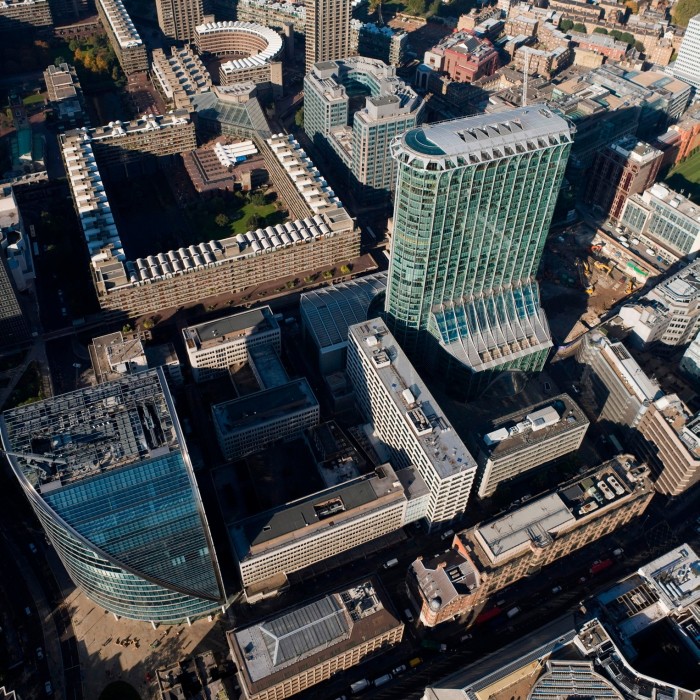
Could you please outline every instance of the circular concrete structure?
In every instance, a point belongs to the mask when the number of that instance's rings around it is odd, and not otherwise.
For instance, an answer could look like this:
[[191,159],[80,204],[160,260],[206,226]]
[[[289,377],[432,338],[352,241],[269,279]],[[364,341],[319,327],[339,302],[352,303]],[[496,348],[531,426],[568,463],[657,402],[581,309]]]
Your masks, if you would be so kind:
[[276,60],[282,51],[283,47],[283,41],[279,34],[270,28],[255,23],[236,21],[206,23],[196,27],[196,43],[200,53],[206,53],[218,56],[238,56],[220,66],[222,71],[228,73],[263,66]]

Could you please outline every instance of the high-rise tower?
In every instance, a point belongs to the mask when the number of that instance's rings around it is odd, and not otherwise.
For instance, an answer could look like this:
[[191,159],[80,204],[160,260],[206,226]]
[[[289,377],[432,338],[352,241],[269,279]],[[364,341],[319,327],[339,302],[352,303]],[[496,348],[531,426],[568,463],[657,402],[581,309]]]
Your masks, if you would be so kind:
[[305,31],[306,51],[306,72],[310,71],[315,63],[322,61],[331,61],[348,57],[351,52],[351,0],[306,0],[305,4],[306,14],[306,27]]
[[224,601],[223,585],[207,521],[189,457],[168,387],[161,369],[147,371],[5,411],[0,420],[0,433],[10,466],[72,580],[94,602],[115,615],[154,622],[178,623],[215,611]]
[[[385,309],[390,326],[404,349],[418,360],[424,353],[444,369],[456,369],[456,377],[468,378],[470,394],[490,381],[494,370],[540,370],[552,344],[535,277],[573,139],[569,122],[540,105],[493,114],[487,114],[411,129],[393,143],[392,154],[398,163],[391,259]],[[424,352],[435,340],[448,354]]]
[[204,14],[203,0],[156,0],[156,8],[159,25],[164,35],[171,39],[179,41],[192,41],[195,37],[195,28],[203,22]]
[[672,66],[673,74],[696,88],[700,88],[700,13],[691,18],[689,22],[678,52],[678,57]]

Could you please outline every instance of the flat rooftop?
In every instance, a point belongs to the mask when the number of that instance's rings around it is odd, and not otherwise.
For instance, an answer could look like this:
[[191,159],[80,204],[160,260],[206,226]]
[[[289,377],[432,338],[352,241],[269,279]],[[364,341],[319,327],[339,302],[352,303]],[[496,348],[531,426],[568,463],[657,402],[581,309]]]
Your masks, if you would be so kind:
[[412,430],[414,438],[441,478],[448,478],[462,471],[476,468],[475,461],[421,378],[383,322],[377,318],[351,326],[349,332],[383,384],[386,393]]
[[633,474],[634,466],[631,457],[623,455],[613,459],[560,487],[557,491],[536,499],[517,509],[473,529],[475,540],[480,543],[491,564],[517,554],[527,546],[546,547],[551,544],[553,536],[560,530],[571,526],[574,522],[610,505],[625,499],[637,488],[651,488],[646,480]]
[[493,422],[493,430],[484,436],[480,444],[481,449],[492,458],[501,457],[530,445],[536,444],[590,424],[578,405],[565,393],[502,417]]
[[[15,458],[29,481],[41,492],[53,490],[103,473],[108,470],[120,468],[172,452],[183,452],[183,446],[179,443],[174,407],[168,393],[166,398],[160,370],[149,370],[95,386],[82,389],[4,412],[1,426],[3,443],[7,449],[25,456]],[[31,459],[36,454],[41,460]]]
[[691,219],[695,222],[700,222],[700,207],[691,200],[661,183],[656,183],[640,197],[645,201],[652,197],[663,202],[674,209],[674,216],[676,211],[677,212]]
[[204,350],[214,346],[237,340],[242,337],[269,332],[279,328],[269,306],[264,306],[185,328],[183,330],[183,335],[188,351]]
[[643,567],[639,568],[639,574],[652,583],[661,598],[666,604],[669,609],[686,608],[700,601],[700,560],[694,550],[687,544],[682,544]]
[[214,405],[212,409],[213,418],[222,434],[235,433],[251,429],[255,424],[261,424],[281,417],[285,415],[313,407],[319,405],[308,382],[304,377],[292,381],[282,386],[272,388],[230,401]]
[[366,640],[379,636],[404,625],[387,609],[388,602],[374,580],[370,579],[330,594],[245,628],[228,632],[227,636],[249,694],[255,694],[331,658],[335,657],[361,644]]
[[312,526],[332,522],[338,524],[356,515],[355,511],[394,494],[399,501],[405,490],[390,464],[384,464],[371,473],[364,475],[338,486],[315,493],[291,503],[284,505],[232,524],[229,528],[229,535],[239,560],[243,561],[252,555],[252,549],[266,548],[262,546],[281,538],[280,544],[289,540],[285,536],[298,532],[300,537],[311,531]]

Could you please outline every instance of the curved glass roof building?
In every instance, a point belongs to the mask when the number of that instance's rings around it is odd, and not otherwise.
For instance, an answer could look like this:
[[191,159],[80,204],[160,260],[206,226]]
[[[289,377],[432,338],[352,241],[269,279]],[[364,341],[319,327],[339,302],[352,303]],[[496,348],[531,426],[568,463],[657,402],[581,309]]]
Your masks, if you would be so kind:
[[409,355],[419,350],[423,341],[432,338],[447,351],[450,360],[473,374],[502,369],[540,369],[552,344],[535,277],[573,140],[569,122],[540,105],[417,127],[406,132],[392,143],[392,154],[398,169],[390,266],[385,309],[394,334]]
[[93,601],[114,615],[155,622],[176,623],[211,612],[223,603],[224,596],[220,573],[199,493],[170,392],[160,368],[133,375],[4,412],[0,426],[2,441],[13,471],[73,581]]

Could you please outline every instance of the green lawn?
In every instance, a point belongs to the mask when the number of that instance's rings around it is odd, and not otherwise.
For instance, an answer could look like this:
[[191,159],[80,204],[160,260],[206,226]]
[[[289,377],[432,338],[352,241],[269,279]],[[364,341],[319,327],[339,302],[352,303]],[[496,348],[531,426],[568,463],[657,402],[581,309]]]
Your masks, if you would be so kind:
[[[205,209],[189,209],[189,214],[198,238],[202,241],[214,239],[221,239],[251,230],[247,220],[255,213],[261,220],[259,227],[272,226],[286,221],[288,217],[271,202],[260,206],[237,197],[218,206]],[[219,213],[224,213],[229,219],[229,224],[220,227],[215,220]]]
[[26,106],[39,103],[43,103],[45,98],[45,94],[40,93],[38,94],[33,94],[23,98],[23,104]]
[[684,194],[696,203],[700,204],[700,149],[692,155],[670,172],[666,179],[667,184],[673,189],[679,193],[682,189]]

